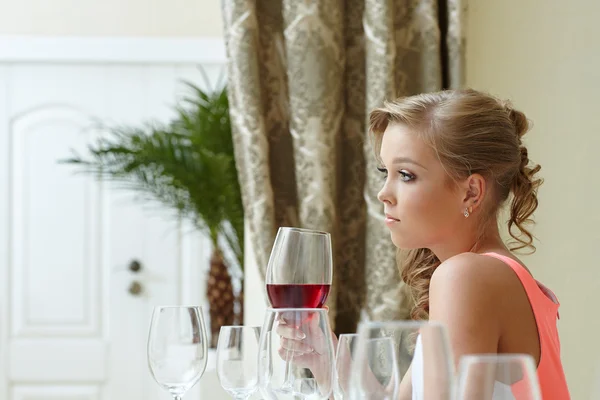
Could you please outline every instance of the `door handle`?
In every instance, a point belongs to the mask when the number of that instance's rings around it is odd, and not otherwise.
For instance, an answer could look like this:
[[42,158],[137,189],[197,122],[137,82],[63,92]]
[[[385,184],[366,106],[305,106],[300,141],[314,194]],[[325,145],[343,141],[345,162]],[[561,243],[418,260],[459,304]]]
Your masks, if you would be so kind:
[[128,289],[129,293],[134,296],[138,296],[142,293],[143,289],[143,288],[140,282],[136,281],[133,281],[130,285]]
[[131,272],[137,273],[142,269],[142,265],[140,261],[134,259],[130,262],[129,267],[128,267]]

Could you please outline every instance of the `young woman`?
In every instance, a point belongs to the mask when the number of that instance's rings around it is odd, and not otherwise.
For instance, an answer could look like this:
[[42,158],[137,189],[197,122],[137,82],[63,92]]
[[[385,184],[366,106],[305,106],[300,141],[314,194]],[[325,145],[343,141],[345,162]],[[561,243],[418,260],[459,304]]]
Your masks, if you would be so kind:
[[[436,320],[446,324],[456,362],[464,355],[478,353],[526,353],[534,357],[544,400],[566,400],[570,399],[561,361],[557,329],[558,301],[551,291],[535,280],[528,269],[510,251],[528,247],[534,250],[533,237],[525,226],[538,205],[537,190],[542,181],[535,176],[541,166],[530,166],[527,149],[520,140],[530,127],[525,115],[499,99],[474,90],[455,90],[423,94],[399,99],[373,111],[370,116],[370,129],[385,181],[378,197],[384,206],[385,220],[394,244],[408,254],[401,256],[400,275],[410,289],[415,304],[411,318]],[[510,248],[502,240],[498,225],[501,208],[508,202],[508,229],[515,242]],[[401,399],[411,399],[410,372],[401,384]]]

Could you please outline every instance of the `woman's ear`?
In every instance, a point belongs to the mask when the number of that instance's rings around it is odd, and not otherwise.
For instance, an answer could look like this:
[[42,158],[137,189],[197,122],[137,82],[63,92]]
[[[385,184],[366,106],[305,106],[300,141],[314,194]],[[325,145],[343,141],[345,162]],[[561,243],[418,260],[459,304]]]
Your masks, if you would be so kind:
[[471,213],[478,208],[483,201],[484,197],[486,193],[486,182],[483,176],[479,174],[472,174],[465,180],[462,186],[464,194],[463,203],[463,210],[466,209]]

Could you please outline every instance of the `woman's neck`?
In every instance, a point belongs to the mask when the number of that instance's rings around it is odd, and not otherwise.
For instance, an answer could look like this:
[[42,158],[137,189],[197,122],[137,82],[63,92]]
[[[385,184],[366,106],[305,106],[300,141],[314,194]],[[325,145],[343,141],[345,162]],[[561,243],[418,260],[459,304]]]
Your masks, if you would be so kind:
[[442,262],[456,255],[467,252],[483,253],[483,252],[504,250],[508,251],[501,237],[496,219],[488,224],[485,230],[481,233],[475,232],[466,232],[462,235],[458,234],[454,235],[446,241],[430,248],[434,253],[438,259]]

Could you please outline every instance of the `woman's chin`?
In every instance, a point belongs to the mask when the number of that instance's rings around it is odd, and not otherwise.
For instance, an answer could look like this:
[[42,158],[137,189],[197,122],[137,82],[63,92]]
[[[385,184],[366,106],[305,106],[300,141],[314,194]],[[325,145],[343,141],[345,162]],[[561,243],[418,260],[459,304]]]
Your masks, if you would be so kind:
[[400,249],[404,250],[408,250],[420,248],[415,241],[393,232],[391,234],[391,239],[394,246]]
[[395,247],[402,249],[406,249],[407,242],[406,239],[401,237],[398,234],[394,234],[392,231],[391,236],[391,240]]

